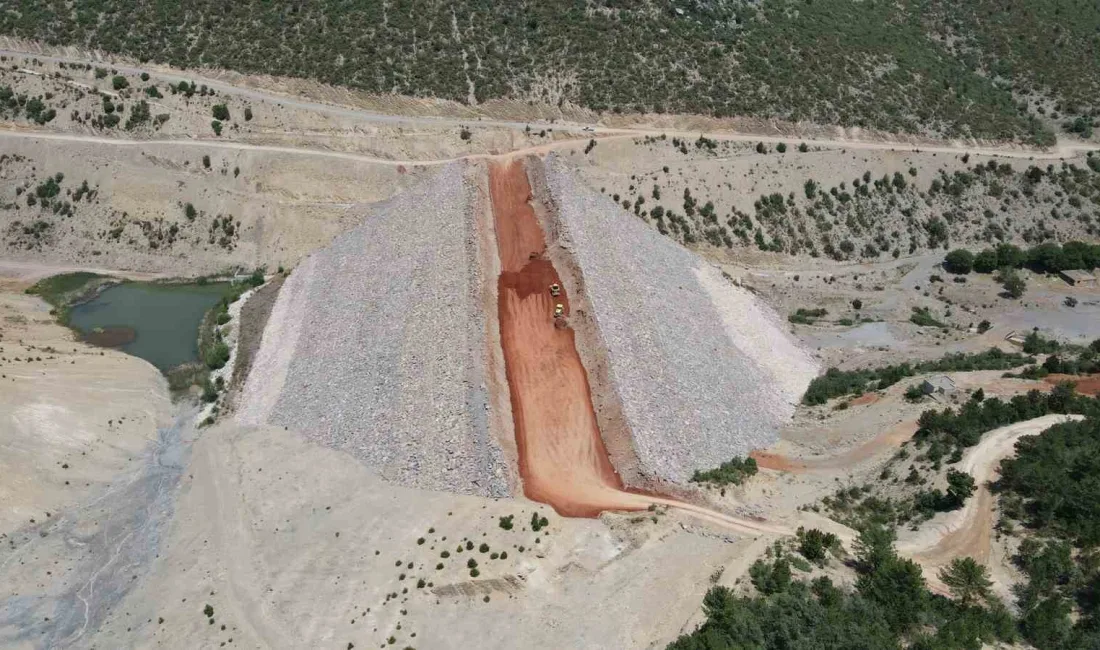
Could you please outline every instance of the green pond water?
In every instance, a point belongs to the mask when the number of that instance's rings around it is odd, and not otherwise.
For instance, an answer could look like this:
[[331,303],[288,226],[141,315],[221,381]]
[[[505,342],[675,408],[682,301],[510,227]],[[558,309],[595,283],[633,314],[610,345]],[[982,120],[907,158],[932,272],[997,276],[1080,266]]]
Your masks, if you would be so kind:
[[92,300],[75,306],[70,311],[68,323],[93,342],[121,343],[112,346],[148,361],[162,371],[199,359],[197,336],[204,313],[216,304],[229,291],[226,283],[196,284],[167,284],[125,283],[105,290]]

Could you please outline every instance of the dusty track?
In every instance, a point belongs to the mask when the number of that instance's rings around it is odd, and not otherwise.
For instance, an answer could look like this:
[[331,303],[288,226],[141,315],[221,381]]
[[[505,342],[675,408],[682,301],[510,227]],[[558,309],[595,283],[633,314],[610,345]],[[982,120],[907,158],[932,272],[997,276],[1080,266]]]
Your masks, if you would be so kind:
[[1009,425],[985,434],[979,444],[967,452],[959,466],[960,470],[971,474],[978,486],[975,493],[962,509],[950,513],[937,525],[929,527],[927,534],[905,543],[899,543],[898,551],[909,555],[927,567],[945,566],[954,558],[969,556],[985,564],[990,559],[994,499],[986,484],[996,477],[1001,460],[1012,455],[1016,441],[1024,436],[1035,435],[1056,424],[1082,418],[1077,415],[1059,415],[1055,414]]
[[552,263],[547,259],[545,239],[530,202],[531,192],[523,163],[515,160],[489,166],[491,199],[502,271],[498,279],[498,302],[501,338],[515,424],[520,470],[527,497],[550,504],[565,516],[593,516],[604,510],[634,510],[647,508],[648,501],[624,491],[621,479],[611,464],[594,415],[587,375],[576,349],[573,330],[563,322],[555,323],[555,303],[560,302],[569,316],[569,299],[564,287],[558,299],[551,296],[548,287],[562,282]]
[[[201,72],[165,69],[156,65],[136,66],[117,61],[117,57],[83,58],[65,57],[19,50],[0,49],[0,55],[11,57],[28,57],[55,63],[101,65],[108,61],[114,69],[126,74],[146,73],[159,80],[173,82],[184,78],[202,83],[215,90],[256,101],[264,101],[289,108],[304,110],[381,124],[459,127],[473,123],[478,126],[522,130],[538,122],[461,117],[394,115],[332,103],[311,100],[271,91],[236,85],[205,76]],[[719,131],[703,133],[712,139],[731,141],[775,143],[797,141],[811,145],[859,149],[963,153],[1042,160],[1067,158],[1092,150],[1100,150],[1100,145],[1088,143],[1061,143],[1050,150],[1029,149],[1015,145],[999,146],[951,141],[910,142],[851,138],[825,138],[787,134],[774,135]],[[600,125],[556,121],[551,125],[555,130],[578,134],[582,137],[601,136],[635,137],[658,134],[695,138],[701,134],[697,131],[681,131],[674,129],[637,126],[626,128],[611,128]],[[563,141],[550,146],[572,145],[576,141]]]
[[[462,160],[492,160],[520,155],[541,154],[564,148],[575,147],[589,138],[568,139],[496,154],[488,153],[476,153],[447,158],[404,160],[313,148],[254,144],[242,142],[208,139],[161,139],[139,140],[38,131],[9,125],[0,129],[0,138],[18,138],[89,143],[123,147],[162,146],[204,147],[221,149],[262,151],[292,155],[318,156],[396,166],[439,165]],[[924,152],[955,154],[965,153],[1010,158],[1041,160],[1059,160],[1072,157],[1088,151],[1100,150],[1100,145],[1061,145],[1051,151],[1040,151],[1010,147],[972,147],[961,145],[927,145],[896,142],[861,141],[838,139],[820,139],[748,134],[711,133],[707,136],[719,141],[783,143],[797,139],[815,146],[864,150]],[[641,136],[660,134],[683,137],[696,137],[700,134],[665,130],[604,130],[600,140],[634,139]]]
[[853,467],[874,458],[880,454],[892,451],[911,438],[919,428],[916,421],[899,423],[868,441],[844,452],[830,456],[798,459],[764,451],[757,451],[750,454],[761,468],[790,472],[795,474],[821,472],[832,472]]

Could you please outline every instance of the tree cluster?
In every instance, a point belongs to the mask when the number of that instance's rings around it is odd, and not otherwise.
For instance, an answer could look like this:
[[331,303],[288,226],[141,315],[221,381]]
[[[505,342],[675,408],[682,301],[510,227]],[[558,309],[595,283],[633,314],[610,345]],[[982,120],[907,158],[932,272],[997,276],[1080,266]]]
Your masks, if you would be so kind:
[[834,367],[812,380],[802,400],[805,405],[817,405],[826,403],[831,398],[851,394],[860,394],[872,390],[883,390],[905,378],[924,373],[988,370],[1007,370],[1035,362],[1034,358],[1015,353],[1007,353],[995,347],[984,352],[971,354],[960,353],[950,354],[938,360],[920,362],[913,364],[905,363],[874,368],[844,371]]
[[952,650],[1002,642],[1011,643],[1017,638],[1016,625],[1004,606],[989,594],[988,575],[975,563],[953,564],[943,572],[955,596],[954,600],[929,593],[919,565],[896,555],[891,531],[874,527],[862,533],[856,545],[856,565],[859,576],[854,589],[837,586],[825,575],[807,582],[793,578],[790,561],[782,556],[770,562],[758,561],[749,571],[757,594],[740,596],[731,589],[720,585],[709,590],[703,601],[706,622],[689,634],[685,634],[668,646],[668,650],[770,650],[891,649]]
[[1004,426],[1054,413],[1074,413],[1100,417],[1100,398],[1093,398],[1076,394],[1071,383],[1058,384],[1049,394],[1033,390],[1024,395],[1017,395],[1006,401],[996,397],[985,399],[981,401],[971,400],[958,409],[930,410],[923,412],[918,420],[919,428],[913,438],[919,446],[928,445],[926,454],[929,460],[935,462],[953,451],[970,447],[978,443],[985,432]]
[[996,248],[986,248],[976,255],[964,249],[957,249],[948,253],[944,260],[944,269],[952,273],[965,274],[972,270],[981,273],[989,273],[1006,268],[1016,269],[1025,267],[1038,272],[1047,273],[1079,269],[1090,270],[1100,266],[1100,244],[1090,244],[1078,241],[1071,241],[1060,245],[1052,242],[1043,243],[1025,250],[1008,243],[999,244]]
[[755,475],[759,469],[754,458],[748,457],[744,458],[737,457],[723,463],[717,468],[709,470],[696,470],[691,478],[691,482],[706,483],[720,486],[729,485],[739,485],[745,480]]

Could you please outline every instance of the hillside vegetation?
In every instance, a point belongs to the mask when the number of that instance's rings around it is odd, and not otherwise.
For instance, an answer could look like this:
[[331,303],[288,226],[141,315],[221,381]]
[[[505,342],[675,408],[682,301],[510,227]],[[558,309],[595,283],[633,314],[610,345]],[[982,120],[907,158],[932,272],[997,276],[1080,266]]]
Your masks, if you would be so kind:
[[352,3],[330,0],[301,3],[147,3],[130,0],[91,0],[75,4],[58,1],[15,0],[0,17],[0,33],[65,45],[79,45],[183,67],[215,66],[244,72],[304,77],[370,91],[478,102],[500,97],[569,103],[601,111],[645,111],[756,116],[899,131],[1051,142],[1052,134],[1035,118],[1039,108],[1055,119],[1093,115],[1100,68],[1080,64],[1096,57],[1100,8],[1083,0],[1052,0],[1039,6],[1023,2],[916,0],[888,3],[841,0],[770,0],[757,4],[610,0],[510,3],[463,0],[447,3],[412,0]]
[[961,168],[939,167],[932,179],[921,178],[917,166],[890,174],[871,164],[862,172],[829,187],[797,166],[815,153],[804,143],[779,144],[772,148],[759,142],[754,153],[702,137],[692,141],[660,135],[634,141],[661,153],[671,151],[686,162],[754,155],[762,159],[761,170],[791,168],[803,191],[761,193],[749,212],[731,205],[735,197],[723,190],[720,182],[685,181],[681,172],[668,166],[623,179],[604,192],[667,235],[686,244],[707,244],[720,248],[747,248],[844,260],[891,258],[958,245],[977,246],[1013,242],[1035,245],[1096,237],[1100,232],[1100,156],[1092,153],[1076,160],[1017,168],[1005,162],[972,160],[964,153]]

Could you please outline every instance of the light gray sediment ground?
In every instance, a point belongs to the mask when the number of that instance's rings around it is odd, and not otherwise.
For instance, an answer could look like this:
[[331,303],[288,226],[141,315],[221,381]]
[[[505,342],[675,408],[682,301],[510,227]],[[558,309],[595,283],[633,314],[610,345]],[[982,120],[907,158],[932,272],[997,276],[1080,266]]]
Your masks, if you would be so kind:
[[778,317],[752,294],[723,279],[719,272],[693,253],[666,238],[578,179],[563,161],[552,156],[547,164],[547,178],[560,223],[559,243],[571,251],[582,272],[595,317],[607,349],[614,386],[620,395],[643,473],[680,483],[689,479],[695,469],[709,468],[775,442],[779,426],[791,417],[800,393],[816,373],[815,361],[791,338]]
[[189,461],[196,409],[184,405],[173,423],[158,430],[158,439],[148,447],[141,463],[133,471],[116,477],[109,487],[89,501],[28,526],[3,537],[5,542],[0,560],[0,648],[89,648],[87,640],[134,587],[139,576],[146,574],[162,549],[162,538],[174,512],[177,486]]
[[406,192],[364,210],[362,223],[304,261],[288,278],[272,312],[242,397],[240,421],[285,426],[321,443],[344,450],[390,479],[407,486],[486,496],[507,496],[507,474],[502,455],[489,429],[484,349],[485,316],[478,300],[479,275],[470,188],[465,182],[461,163],[446,166]]

